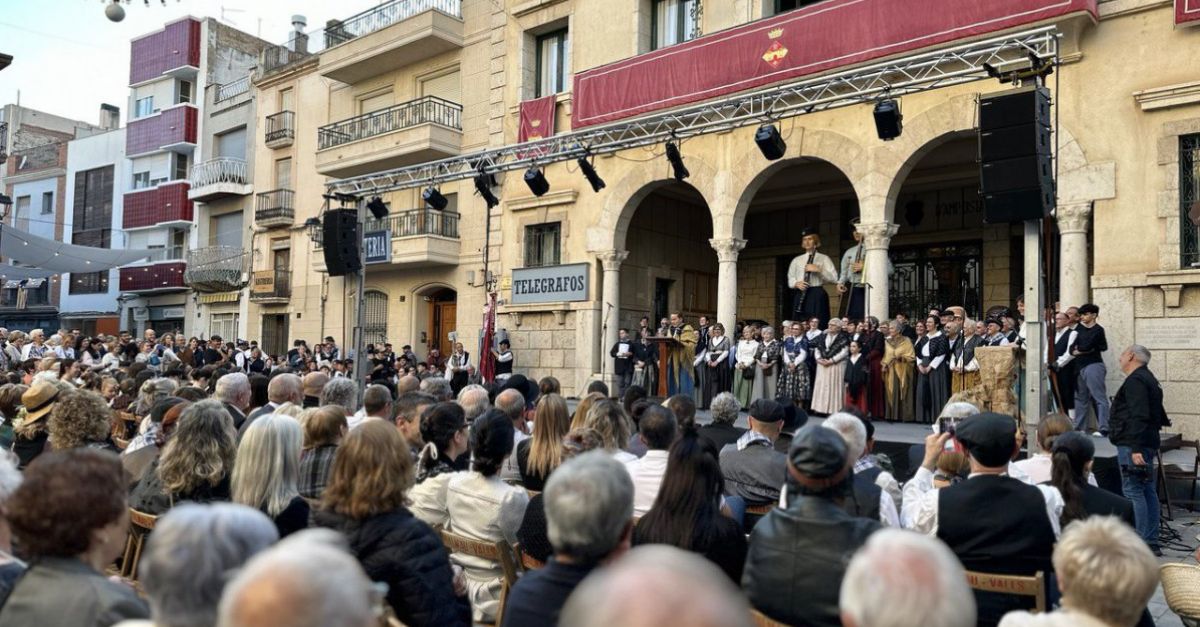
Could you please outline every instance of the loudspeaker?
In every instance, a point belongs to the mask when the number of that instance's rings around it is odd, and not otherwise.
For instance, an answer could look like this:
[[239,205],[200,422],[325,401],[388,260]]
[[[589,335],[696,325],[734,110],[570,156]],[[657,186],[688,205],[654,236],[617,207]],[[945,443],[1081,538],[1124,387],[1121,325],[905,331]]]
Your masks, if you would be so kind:
[[327,271],[330,276],[341,276],[361,271],[360,244],[357,234],[357,209],[336,209],[325,212],[323,220],[323,252]]
[[758,129],[755,135],[755,141],[765,158],[769,160],[777,160],[783,157],[786,153],[787,146],[780,133],[777,127],[769,124],[765,124]]
[[983,199],[984,221],[992,224],[1044,219],[1054,208],[1054,176],[1051,158],[1050,105],[1049,91],[1042,87],[1034,87],[981,98],[979,106],[979,137],[981,192]]

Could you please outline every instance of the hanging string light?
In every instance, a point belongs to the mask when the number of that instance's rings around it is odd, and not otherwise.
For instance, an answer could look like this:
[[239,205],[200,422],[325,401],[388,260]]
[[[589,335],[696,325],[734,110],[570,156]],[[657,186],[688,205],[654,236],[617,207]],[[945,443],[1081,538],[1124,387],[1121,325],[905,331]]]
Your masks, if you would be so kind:
[[[125,16],[125,10],[121,4],[130,4],[133,0],[100,0],[107,5],[104,11],[106,17],[113,22],[121,22]],[[144,0],[144,4],[148,7],[151,3],[151,0]],[[163,6],[167,6],[167,0],[159,0]]]

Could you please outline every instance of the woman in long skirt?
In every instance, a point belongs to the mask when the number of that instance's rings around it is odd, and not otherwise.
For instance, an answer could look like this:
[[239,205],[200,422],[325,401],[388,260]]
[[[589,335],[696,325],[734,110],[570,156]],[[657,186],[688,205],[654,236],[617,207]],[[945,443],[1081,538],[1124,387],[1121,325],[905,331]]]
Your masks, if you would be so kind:
[[925,341],[917,351],[918,360],[917,389],[917,421],[929,424],[935,420],[948,400],[950,388],[947,357],[949,351],[948,340],[941,332],[939,320],[931,316],[925,323],[926,333]]
[[871,316],[859,327],[865,331],[861,333],[862,351],[867,361],[868,376],[865,412],[871,417],[878,419],[884,417],[886,410],[884,392],[884,383],[882,375],[882,361],[885,350],[884,338],[879,329],[879,322],[875,316]]
[[804,400],[811,406],[813,387],[816,377],[816,365],[815,346],[824,336],[824,332],[819,328],[820,322],[819,318],[814,317],[806,322],[806,329],[803,336],[804,347],[807,352],[806,360],[806,364],[810,386]]
[[881,365],[885,390],[885,419],[889,421],[912,422],[914,418],[913,385],[913,375],[916,356],[911,340],[897,331],[892,324],[884,324],[881,329],[885,339],[885,352]]
[[776,398],[779,367],[779,358],[782,351],[782,343],[775,338],[775,330],[771,327],[766,325],[761,331],[763,340],[756,352],[755,359],[757,371],[752,389],[751,402],[760,399],[772,399]]
[[635,367],[632,385],[639,385],[651,395],[657,395],[657,364],[658,358],[657,347],[647,339],[650,335],[640,335],[634,346],[635,350]]
[[952,393],[956,394],[964,390],[971,389],[981,382],[979,362],[975,359],[975,350],[981,343],[981,339],[976,334],[976,323],[971,320],[965,320],[962,335],[963,340],[958,342],[950,358],[950,372]]
[[708,409],[713,398],[717,395],[730,390],[730,369],[728,365],[728,356],[731,345],[729,338],[724,335],[724,327],[717,322],[712,328],[707,348],[703,355],[703,359],[698,366],[701,378],[701,398],[700,409]]
[[732,387],[733,393],[743,408],[748,407],[751,401],[756,368],[755,361],[759,343],[753,339],[755,328],[750,325],[746,325],[743,330],[742,339],[737,343],[734,368],[732,375]]
[[806,362],[807,352],[806,348],[807,342],[803,335],[803,325],[797,322],[792,324],[791,334],[783,343],[783,349],[780,358],[780,368],[776,399],[780,403],[787,405],[800,405],[810,394],[810,381]]
[[852,340],[849,344],[849,355],[846,361],[844,377],[844,405],[854,407],[865,414],[867,406],[867,391],[869,375],[869,362],[866,356],[862,354],[862,347],[859,340]]
[[827,415],[837,412],[842,406],[843,401],[845,361],[848,355],[849,336],[841,333],[842,323],[837,319],[831,319],[825,335],[815,341],[814,349],[817,366],[817,370],[812,402],[812,411]]

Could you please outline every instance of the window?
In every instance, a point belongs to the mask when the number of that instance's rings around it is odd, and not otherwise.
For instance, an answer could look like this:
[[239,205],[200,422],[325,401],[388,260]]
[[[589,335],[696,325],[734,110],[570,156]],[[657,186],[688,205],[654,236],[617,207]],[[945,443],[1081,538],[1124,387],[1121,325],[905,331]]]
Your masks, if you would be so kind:
[[147,171],[141,172],[134,173],[132,186],[134,190],[146,188],[150,186],[150,173]]
[[277,159],[275,165],[275,189],[291,189],[291,158]]
[[774,0],[774,13],[778,14],[824,1],[825,0]]
[[31,196],[18,196],[16,200],[15,219],[15,227],[21,230],[28,231],[30,218],[31,204]]
[[210,323],[209,336],[215,335],[224,338],[234,338],[239,337],[238,330],[238,326],[239,318],[237,313],[213,313],[210,318]]
[[101,271],[92,273],[73,273],[70,275],[69,294],[93,294],[104,293],[108,292],[109,271]]
[[652,37],[651,44],[652,50],[691,40],[698,36],[699,24],[699,0],[655,0],[652,15]]
[[558,265],[560,261],[560,249],[561,223],[556,222],[534,225],[525,227],[525,267],[534,267]]
[[293,96],[293,88],[287,88],[279,91],[279,111],[294,111]]
[[536,60],[537,74],[537,86],[536,97],[542,97],[566,91],[567,87],[567,70],[570,61],[569,46],[569,38],[567,29],[564,29],[538,36],[536,40],[537,56]]
[[364,316],[363,339],[364,343],[379,344],[387,342],[388,318],[388,298],[383,292],[372,290],[364,292]]
[[43,192],[42,197],[41,210],[41,214],[45,215],[54,213],[54,196],[53,192]]
[[216,135],[217,153],[219,157],[231,158],[245,161],[246,157],[246,127],[241,127]]
[[242,227],[243,215],[242,210],[229,213],[213,216],[210,223],[210,245],[227,246],[238,248],[243,248],[243,231]]
[[[75,190],[72,210],[71,243],[78,245],[99,248],[110,248],[112,228],[112,205],[115,170],[114,165],[76,173],[74,182]],[[68,289],[70,294],[91,294],[108,293],[109,271],[90,273],[73,273],[69,275]]]
[[364,97],[359,100],[359,114],[363,115],[388,108],[394,106],[394,95],[392,90],[388,89],[387,91]]
[[193,84],[189,81],[180,80],[178,84],[176,104],[185,103],[192,103]]
[[188,231],[183,228],[172,228],[169,232],[166,259],[173,260],[179,260],[184,258],[184,251],[186,247]]
[[173,156],[173,173],[172,180],[183,180],[188,178],[188,171],[190,159],[187,155],[176,153]]
[[1180,202],[1180,220],[1181,236],[1180,240],[1181,264],[1183,268],[1193,268],[1200,267],[1200,216],[1200,134],[1180,136],[1180,156],[1179,160],[1180,174],[1179,186]]
[[153,112],[153,96],[148,96],[148,97],[137,99],[135,103],[135,118],[139,118],[151,115]]

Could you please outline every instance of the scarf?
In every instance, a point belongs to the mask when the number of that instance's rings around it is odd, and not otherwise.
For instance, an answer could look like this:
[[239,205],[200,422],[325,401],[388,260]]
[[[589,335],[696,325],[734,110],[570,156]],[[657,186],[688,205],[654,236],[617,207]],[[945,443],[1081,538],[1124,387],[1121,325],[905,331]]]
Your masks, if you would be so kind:
[[736,442],[737,451],[742,451],[752,445],[761,445],[769,447],[773,446],[771,440],[766,436],[752,430],[747,430]]

